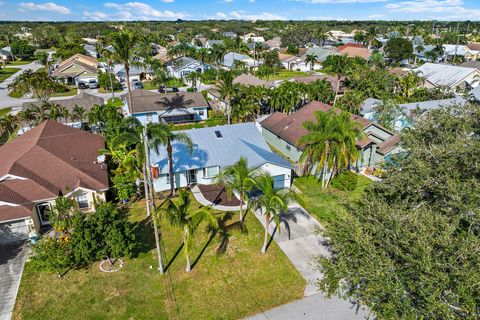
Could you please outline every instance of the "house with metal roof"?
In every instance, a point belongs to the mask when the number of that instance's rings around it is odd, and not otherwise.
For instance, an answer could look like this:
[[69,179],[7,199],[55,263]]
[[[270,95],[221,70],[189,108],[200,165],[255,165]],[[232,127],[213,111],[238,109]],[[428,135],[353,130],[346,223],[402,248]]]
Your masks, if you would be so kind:
[[[260,122],[262,129],[262,134],[269,145],[278,150],[290,160],[297,163],[300,159],[304,147],[298,140],[309,132],[302,125],[308,121],[316,121],[316,112],[327,112],[332,109],[332,106],[316,101],[313,101],[292,114],[288,114],[277,112]],[[388,159],[394,154],[400,151],[399,143],[400,139],[398,135],[383,127],[376,123],[356,115],[351,115],[352,120],[360,124],[365,137],[361,140],[357,141],[357,147],[361,154],[354,166],[360,170],[370,167],[374,167]],[[297,174],[301,174],[300,170],[300,166],[297,166]]]
[[224,41],[222,40],[210,40],[206,41],[206,42],[204,46],[205,48],[210,49],[215,45],[223,45],[224,43]]
[[480,77],[480,71],[475,68],[470,68],[445,64],[433,63],[426,63],[415,69],[414,72],[416,72],[425,79],[424,87],[428,88],[441,87],[446,87],[453,90],[478,87],[478,82],[474,80]]
[[0,48],[0,61],[9,61],[11,60],[13,55],[12,54],[11,47],[7,46],[7,47]]
[[166,68],[173,77],[178,78],[183,78],[189,74],[195,72],[203,72],[208,69],[208,65],[201,64],[201,62],[189,57],[181,57],[166,64]]
[[243,54],[233,52],[229,52],[224,56],[223,61],[223,66],[229,69],[230,69],[234,66],[236,61],[239,61],[245,63],[249,67],[258,67],[261,63],[261,62]]
[[202,93],[198,92],[188,93],[190,92],[181,92],[170,94],[162,94],[142,89],[132,90],[132,106],[128,109],[128,94],[123,95],[121,99],[125,102],[124,109],[125,114],[130,114],[129,110],[131,110],[131,115],[137,119],[143,124],[150,123],[158,123],[162,122],[169,123],[175,123],[198,122],[208,119],[208,111],[209,105]]
[[[214,184],[214,178],[222,169],[235,163],[242,157],[246,158],[250,167],[269,174],[274,178],[276,188],[288,188],[291,184],[291,167],[289,162],[271,151],[255,123],[241,123],[181,131],[190,137],[193,143],[193,149],[189,150],[185,144],[173,141],[172,145],[173,151],[173,174],[175,188],[180,188],[195,184],[207,185]],[[154,190],[158,192],[170,189],[169,161],[166,148],[161,147],[158,153],[154,150],[150,150],[150,158],[154,180]]]

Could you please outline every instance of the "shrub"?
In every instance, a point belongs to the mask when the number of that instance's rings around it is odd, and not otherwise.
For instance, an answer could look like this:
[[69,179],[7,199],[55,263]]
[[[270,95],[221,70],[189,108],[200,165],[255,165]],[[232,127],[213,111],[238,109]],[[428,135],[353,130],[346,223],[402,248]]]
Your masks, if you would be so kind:
[[70,244],[68,236],[63,236],[56,238],[46,237],[38,242],[33,247],[33,253],[31,261],[31,265],[34,270],[43,270],[57,273],[59,275],[69,268],[73,263]]
[[357,185],[357,182],[358,178],[356,174],[350,171],[344,171],[338,175],[333,178],[331,184],[333,187],[339,190],[346,191],[351,191],[355,189]]

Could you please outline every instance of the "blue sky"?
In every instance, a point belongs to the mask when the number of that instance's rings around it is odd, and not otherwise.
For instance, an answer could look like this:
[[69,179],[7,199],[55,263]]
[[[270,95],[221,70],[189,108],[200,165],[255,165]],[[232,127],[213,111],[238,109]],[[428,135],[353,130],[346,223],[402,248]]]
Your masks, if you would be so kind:
[[30,0],[20,1],[0,0],[0,20],[48,20],[59,21],[70,20],[74,21],[119,20],[174,20],[178,18],[194,20],[213,19],[240,19],[249,20],[262,19],[327,20],[331,19],[342,20],[368,20],[372,19],[393,20],[480,20],[480,0],[138,0],[134,1],[106,0],[84,0],[80,1],[66,0],[48,0],[44,1]]

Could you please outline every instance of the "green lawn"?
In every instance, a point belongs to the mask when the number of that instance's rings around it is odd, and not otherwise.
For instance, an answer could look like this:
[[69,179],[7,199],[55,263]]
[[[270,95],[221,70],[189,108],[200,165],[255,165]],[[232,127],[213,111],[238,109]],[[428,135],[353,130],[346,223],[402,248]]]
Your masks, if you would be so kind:
[[69,90],[64,92],[55,93],[50,96],[54,97],[58,97],[71,96],[77,95],[77,88],[69,88]]
[[307,177],[302,177],[294,179],[294,185],[301,190],[305,197],[305,209],[312,214],[322,223],[327,223],[335,220],[339,213],[345,211],[343,203],[353,201],[363,195],[366,187],[372,183],[372,180],[362,175],[358,175],[358,181],[357,188],[352,191],[340,191],[333,188],[322,190],[319,182],[317,182],[316,178],[311,176]]
[[88,269],[72,270],[60,279],[54,274],[33,271],[27,262],[21,282],[13,319],[236,319],[257,313],[302,297],[305,286],[305,282],[273,241],[265,255],[259,254],[263,237],[263,227],[252,214],[247,214],[246,223],[248,233],[244,234],[236,230],[230,231],[229,243],[226,252],[221,255],[215,253],[220,241],[215,237],[208,245],[208,238],[202,225],[195,237],[195,244],[191,250],[192,263],[202,253],[202,249],[206,248],[190,273],[185,273],[185,258],[181,252],[173,259],[177,251],[181,246],[181,232],[166,225],[161,226],[163,238],[164,260],[167,265],[173,260],[165,276],[160,276],[156,270],[156,258],[151,227],[146,221],[143,203],[134,203],[130,220],[137,225],[137,232],[146,248],[135,259],[126,259],[124,268],[118,272],[109,274],[100,272],[96,263]]
[[144,81],[143,83],[145,91],[146,90],[150,90],[159,89],[157,88],[159,87],[154,85],[152,80],[147,80],[149,81]]
[[0,109],[0,116],[2,116],[8,114],[12,109],[12,107],[8,107]]
[[32,63],[32,62],[36,60],[14,60],[16,61],[11,61],[7,62],[7,65],[24,65]]
[[16,98],[20,98],[24,95],[16,91],[12,91],[7,94],[11,97]]
[[287,80],[294,77],[298,77],[309,76],[310,74],[305,72],[299,71],[281,71],[276,73],[275,74],[275,75],[269,77],[268,81],[279,80]]
[[0,71],[0,83],[2,82],[17,72],[21,70],[21,68],[5,67],[7,68],[1,68]]
[[121,99],[117,97],[113,98],[108,99],[108,102],[113,104],[115,106],[119,107],[123,106],[123,103]]
[[185,87],[186,85],[181,79],[173,78],[166,82],[166,86],[169,87]]

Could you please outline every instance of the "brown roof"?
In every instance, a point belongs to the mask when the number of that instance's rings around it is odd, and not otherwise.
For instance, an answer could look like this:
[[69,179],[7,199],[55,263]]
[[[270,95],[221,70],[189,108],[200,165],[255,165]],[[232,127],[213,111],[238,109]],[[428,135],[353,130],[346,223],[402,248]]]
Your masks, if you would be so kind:
[[[299,145],[298,140],[309,132],[303,127],[303,123],[309,121],[315,121],[315,115],[316,111],[327,112],[333,107],[331,106],[317,101],[313,101],[297,111],[289,115],[283,113],[277,112],[272,115],[261,122],[261,126],[279,137],[300,149],[303,149],[303,146]],[[352,114],[352,120],[359,122],[364,128],[370,125],[372,122],[359,116]]]
[[391,74],[396,75],[402,77],[405,75],[406,75],[410,72],[409,71],[404,69],[405,68],[399,67],[391,67],[393,68],[388,68],[388,70]]
[[480,42],[473,42],[475,43],[471,43],[467,44],[467,47],[471,50],[480,51]]
[[[132,91],[133,108],[132,112],[135,113],[164,110],[185,108],[202,107],[209,106],[202,93],[198,92],[188,93],[190,92],[180,92],[173,94],[160,94],[146,90],[139,89]],[[124,99],[128,99],[126,95],[123,95]]]
[[338,48],[340,54],[345,55],[345,54],[349,57],[360,57],[364,59],[368,59],[371,55],[370,51],[366,48],[362,47],[350,46],[342,46]]
[[11,175],[21,178],[7,179],[0,181],[0,201],[16,204],[25,208],[21,209],[17,207],[13,210],[8,206],[0,206],[0,222],[28,216],[32,213],[33,202],[54,198],[68,193],[79,187],[98,191],[108,188],[108,177],[106,168],[102,168],[96,161],[100,149],[104,148],[105,144],[103,137],[63,125],[52,120],[47,120],[26,133],[0,147],[0,177]]
[[71,57],[61,62],[57,69],[56,68],[52,74],[53,77],[64,77],[75,76],[79,74],[84,71],[68,72],[64,72],[69,68],[75,65],[81,68],[85,71],[97,74],[98,70],[97,68],[98,64],[98,60],[92,57],[80,54],[76,54]]
[[246,74],[242,74],[233,79],[232,83],[234,84],[238,84],[248,86],[256,86],[271,87],[272,85],[271,83],[264,80],[258,78],[252,75]]
[[[311,76],[299,77],[295,77],[291,79],[291,80],[304,83],[311,83],[320,80],[320,81],[325,79],[331,83],[332,87],[332,88],[335,92],[338,84],[338,80],[337,77],[333,76],[319,75],[309,75]],[[343,93],[344,92],[346,88],[343,83],[345,79],[343,76],[340,80],[340,87],[338,91],[339,93]]]
[[[105,100],[101,97],[84,92],[81,93],[68,99],[52,100],[51,99],[50,103],[62,106],[66,108],[71,112],[72,112],[75,106],[84,108],[87,113],[96,105],[103,105]],[[22,104],[22,109],[26,109],[32,106],[41,105],[41,102],[26,102]]]
[[389,138],[383,142],[378,145],[377,152],[383,155],[385,155],[393,149],[400,141],[400,135],[393,135],[393,136]]

